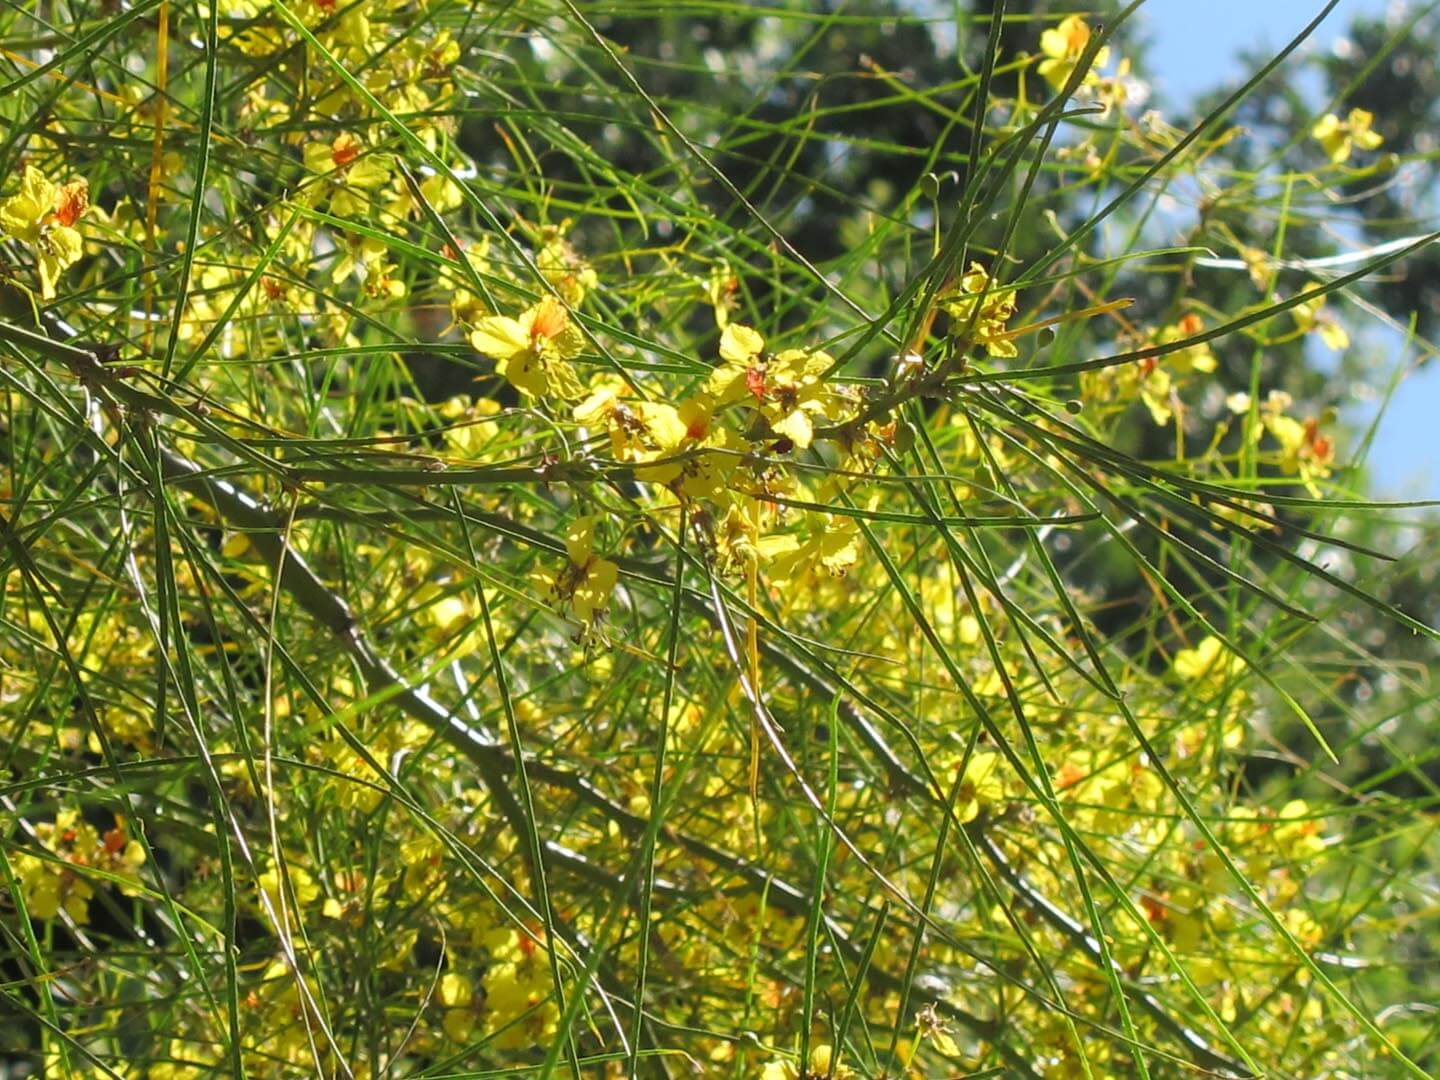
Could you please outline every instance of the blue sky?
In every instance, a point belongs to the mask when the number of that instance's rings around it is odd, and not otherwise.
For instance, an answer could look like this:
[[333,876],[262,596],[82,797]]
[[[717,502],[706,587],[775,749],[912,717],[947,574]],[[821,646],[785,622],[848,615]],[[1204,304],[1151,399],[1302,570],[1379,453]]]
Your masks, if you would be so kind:
[[[1149,0],[1135,16],[1149,42],[1148,54],[1161,104],[1185,100],[1197,93],[1223,85],[1235,85],[1248,73],[1238,56],[1245,49],[1278,51],[1324,7],[1320,0]],[[1406,379],[1382,415],[1369,459],[1377,495],[1440,498],[1440,457],[1435,430],[1440,418],[1440,362],[1434,362]],[[1382,392],[1398,365],[1412,363],[1397,335],[1352,325],[1356,347],[1375,351],[1372,386]],[[1303,49],[1311,53],[1332,48],[1356,15],[1384,13],[1395,0],[1342,0]],[[1375,415],[1375,403],[1361,400],[1345,414],[1352,423],[1366,425]]]

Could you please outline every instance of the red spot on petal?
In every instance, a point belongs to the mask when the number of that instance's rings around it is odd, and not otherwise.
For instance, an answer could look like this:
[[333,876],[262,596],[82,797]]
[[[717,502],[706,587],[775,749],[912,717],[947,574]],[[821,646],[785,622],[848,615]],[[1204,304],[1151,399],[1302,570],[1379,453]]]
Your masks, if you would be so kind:
[[1166,908],[1159,900],[1148,895],[1141,895],[1141,905],[1149,922],[1153,925],[1157,925],[1163,921],[1167,914]]
[[759,367],[750,367],[746,372],[746,384],[748,388],[758,401],[763,400],[766,394],[766,378],[764,369]]
[[568,315],[564,306],[552,297],[546,297],[540,304],[531,327],[531,341],[548,340],[559,335],[567,327]]
[[336,169],[344,169],[359,156],[361,149],[359,142],[354,137],[343,133],[332,145],[331,159]]
[[88,207],[88,185],[83,179],[65,184],[61,189],[56,199],[55,220],[63,226],[71,228]]

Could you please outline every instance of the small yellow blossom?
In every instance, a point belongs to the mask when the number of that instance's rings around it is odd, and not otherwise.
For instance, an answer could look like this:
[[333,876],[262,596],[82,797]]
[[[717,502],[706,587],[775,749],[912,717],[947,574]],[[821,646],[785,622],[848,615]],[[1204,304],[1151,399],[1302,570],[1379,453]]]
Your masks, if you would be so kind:
[[561,227],[547,226],[542,233],[543,244],[536,256],[536,264],[542,275],[566,303],[572,307],[579,306],[589,291],[598,286],[598,276],[593,268],[564,237],[564,230],[569,224],[568,220]]
[[567,531],[565,541],[568,558],[568,565],[563,570],[542,577],[552,600],[562,607],[568,606],[576,618],[584,623],[590,623],[605,609],[618,578],[618,568],[615,563],[595,555],[593,549],[593,535],[597,518],[592,514],[575,519]]
[[319,189],[319,193],[329,192],[331,212],[340,217],[363,216],[370,207],[374,191],[390,181],[391,161],[389,155],[367,151],[364,145],[353,133],[341,132],[332,142],[314,141],[304,147],[304,159],[307,170],[323,177],[327,183]]
[[33,166],[25,166],[19,193],[0,201],[0,229],[32,249],[36,257],[42,299],[51,300],[56,294],[56,284],[61,273],[81,257],[84,247],[81,234],[74,226],[89,204],[87,183],[82,178],[57,186]]
[[983,808],[1002,800],[1005,795],[1003,775],[1000,770],[1001,758],[999,754],[987,751],[976,751],[969,759],[958,791],[955,811],[959,822],[964,823],[974,820]]
[[680,417],[692,437],[703,438],[716,410],[749,398],[767,422],[773,434],[790,445],[780,449],[807,449],[813,441],[815,415],[837,418],[847,401],[828,387],[822,377],[834,364],[833,358],[824,352],[790,348],[772,356],[766,353],[764,339],[754,328],[729,322],[722,332],[719,352],[723,363],[711,373],[704,391],[681,405]]
[[[1180,372],[1188,374],[1192,372],[1213,373],[1217,367],[1217,359],[1207,342],[1200,342],[1164,355],[1164,360]],[[1170,345],[1198,336],[1204,329],[1203,321],[1197,314],[1191,313],[1184,316],[1175,324],[1162,329],[1155,340],[1158,345]]]
[[713,310],[717,328],[723,331],[729,323],[730,312],[736,305],[739,288],[739,279],[723,260],[711,270],[707,277],[700,282],[700,290],[707,303]]
[[1298,476],[1311,492],[1318,496],[1319,490],[1313,481],[1330,477],[1335,458],[1334,440],[1323,430],[1322,418],[1313,417],[1300,421],[1286,413],[1293,399],[1284,391],[1272,391],[1260,411],[1261,426],[1254,430],[1253,437],[1258,440],[1263,432],[1269,432],[1281,446],[1281,467],[1287,473]]
[[[1062,20],[1057,26],[1044,31],[1041,36],[1040,45],[1045,57],[1040,63],[1038,69],[1040,75],[1056,89],[1063,87],[1070,77],[1089,43],[1092,31],[1086,22],[1077,15],[1071,15]],[[1109,51],[1108,47],[1099,50],[1092,66],[1092,73],[1086,76],[1087,81],[1094,78],[1093,69],[1101,67],[1108,61]]]
[[774,583],[794,583],[823,574],[833,578],[844,577],[859,559],[859,529],[852,518],[815,512],[807,515],[810,534],[803,540],[791,533],[761,537],[755,545],[759,556],[768,563],[767,576]]
[[1279,811],[1273,834],[1274,842],[1287,859],[1299,860],[1312,858],[1324,851],[1325,843],[1322,837],[1323,819],[1315,815],[1305,800],[1290,800]]
[[1356,148],[1367,151],[1377,149],[1384,140],[1377,132],[1372,130],[1373,114],[1363,109],[1355,108],[1350,111],[1347,119],[1343,121],[1333,113],[1326,114],[1313,126],[1311,134],[1320,144],[1332,163],[1338,164],[1347,162]]
[[583,347],[583,338],[564,305],[553,297],[547,296],[517,317],[494,315],[479,319],[470,336],[471,343],[479,352],[496,360],[499,372],[516,388],[535,397],[557,396],[572,399],[583,392],[568,361],[579,355]]
[[[1318,331],[1325,346],[1335,350],[1343,350],[1349,346],[1350,340],[1346,330],[1326,309],[1325,297],[1320,295],[1299,304],[1290,310],[1301,333],[1308,333]],[[1305,291],[1311,291],[1316,286],[1312,286]]]
[[687,438],[687,429],[674,406],[660,402],[624,402],[619,395],[624,388],[615,381],[605,381],[595,387],[589,397],[574,409],[572,414],[576,422],[583,425],[609,427],[614,458],[628,462],[648,462],[667,452],[675,450]]
[[[48,858],[21,852],[16,857],[16,867],[28,914],[35,919],[47,920],[55,918],[62,910],[78,924],[87,924],[89,903],[95,894],[95,887],[84,871],[90,870],[133,880],[138,879],[138,868],[145,863],[144,849],[139,842],[129,837],[123,820],[117,817],[115,827],[102,835],[95,827],[84,820],[77,809],[65,809],[58,812],[53,823],[41,823],[35,827],[35,834]],[[133,895],[134,888],[124,884],[122,891]]]
[[269,906],[278,920],[282,911],[286,911],[293,921],[297,915],[296,908],[304,908],[314,903],[320,896],[320,887],[308,871],[294,862],[287,860],[285,878],[288,882],[288,889],[284,889],[279,864],[273,864],[260,874],[257,882],[259,890],[269,902]]
[[969,269],[961,278],[958,289],[940,297],[941,306],[951,318],[952,333],[963,337],[965,342],[983,345],[990,357],[1014,358],[1019,352],[1007,334],[1007,323],[1016,311],[1015,290],[1001,288],[979,263],[972,263]]
[[1172,667],[1176,675],[1188,682],[1207,682],[1223,684],[1243,670],[1243,661],[1228,650],[1220,639],[1213,635],[1207,635],[1196,647],[1180,649],[1174,657]]

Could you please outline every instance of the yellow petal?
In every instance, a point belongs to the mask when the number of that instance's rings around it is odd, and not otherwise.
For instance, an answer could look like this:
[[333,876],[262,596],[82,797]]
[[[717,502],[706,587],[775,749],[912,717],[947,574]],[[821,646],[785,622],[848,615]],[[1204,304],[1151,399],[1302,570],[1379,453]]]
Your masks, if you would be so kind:
[[29,243],[34,243],[43,219],[52,210],[55,196],[54,186],[38,169],[28,165],[24,172],[19,193],[0,202],[0,226],[9,234]]
[[704,396],[708,399],[710,409],[734,403],[745,397],[749,392],[746,367],[731,363],[727,363],[712,371],[707,380]]
[[565,541],[568,557],[575,566],[585,566],[589,561],[593,553],[593,536],[596,519],[596,515],[586,515],[575,519],[566,531]]
[[547,373],[538,356],[531,350],[527,348],[514,353],[501,364],[501,373],[516,388],[534,397],[545,397],[549,384]]
[[761,353],[764,347],[764,339],[757,331],[744,325],[731,323],[727,325],[722,335],[720,346],[720,357],[728,362],[742,366],[747,365]]
[[36,243],[37,253],[37,265],[41,281],[43,299],[52,299],[55,294],[55,286],[61,273],[83,255],[83,240],[76,230],[65,227],[55,227],[41,233]]
[[606,606],[618,578],[617,565],[605,559],[594,559],[589,565],[584,581],[576,588],[572,601],[573,612],[578,619],[589,622],[595,614]]
[[663,403],[647,402],[641,404],[638,408],[648,433],[660,449],[670,450],[676,448],[687,436],[687,426],[674,407]]
[[813,440],[813,426],[807,412],[802,408],[797,408],[771,425],[776,434],[789,439],[797,449],[807,449]]
[[489,316],[478,321],[470,336],[471,343],[477,351],[498,360],[506,360],[530,346],[529,337],[519,320],[506,316]]
[[617,399],[614,391],[606,386],[596,390],[583,402],[574,408],[572,414],[575,421],[581,424],[591,424],[608,419]]
[[762,559],[769,560],[796,551],[801,546],[798,538],[791,534],[781,534],[762,537],[755,544],[756,551]]

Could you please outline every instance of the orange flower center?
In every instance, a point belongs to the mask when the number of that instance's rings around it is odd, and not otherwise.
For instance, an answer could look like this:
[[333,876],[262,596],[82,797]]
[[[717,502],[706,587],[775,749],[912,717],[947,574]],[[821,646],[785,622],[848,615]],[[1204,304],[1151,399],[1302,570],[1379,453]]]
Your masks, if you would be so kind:
[[58,195],[56,209],[53,216],[62,226],[71,228],[88,207],[88,184],[80,179],[63,185]]
[[561,333],[566,327],[568,316],[564,307],[552,297],[548,297],[541,301],[530,330],[532,343],[552,339]]
[[358,157],[361,149],[358,141],[351,137],[342,135],[332,146],[332,161],[337,169],[342,169],[346,167]]

